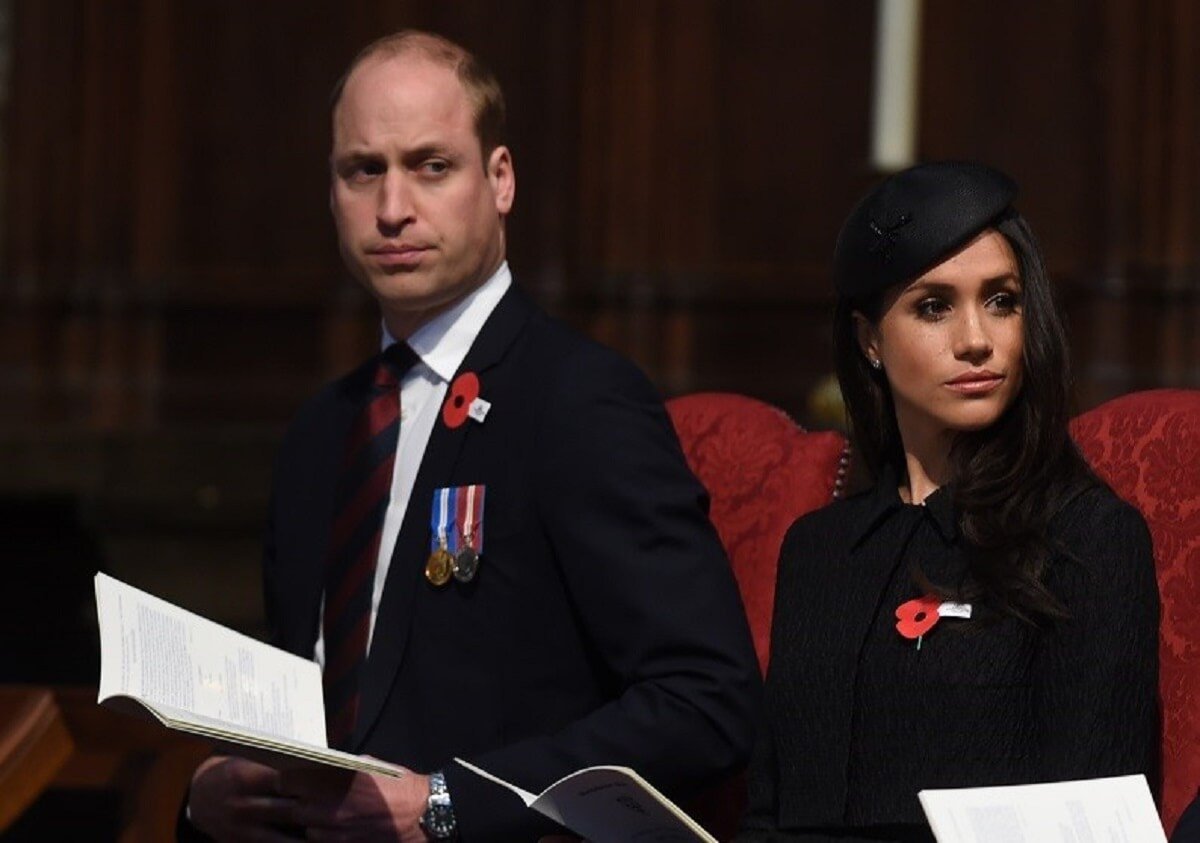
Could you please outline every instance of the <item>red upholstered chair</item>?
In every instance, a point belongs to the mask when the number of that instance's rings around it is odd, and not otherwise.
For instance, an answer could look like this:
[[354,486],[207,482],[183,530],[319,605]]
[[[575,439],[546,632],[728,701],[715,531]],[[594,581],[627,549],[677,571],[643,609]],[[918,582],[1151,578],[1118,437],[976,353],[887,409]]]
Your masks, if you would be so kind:
[[1138,508],[1148,523],[1152,536],[1162,608],[1160,635],[1160,683],[1163,711],[1163,821],[1169,832],[1200,785],[1200,390],[1155,390],[1129,394],[1108,402],[1074,419],[1071,432],[1091,464],[1121,497]]
[[[780,410],[762,402],[735,394],[699,393],[674,399],[666,403],[691,468],[707,489],[711,499],[710,514],[730,558],[749,620],[760,667],[766,672],[778,553],[786,530],[798,516],[831,502],[840,490],[848,458],[846,439],[834,432],[806,432]],[[722,841],[733,836],[746,802],[744,780],[740,777],[716,787],[685,807],[703,825]]]
[[786,530],[797,517],[830,502],[839,494],[848,459],[847,440],[836,432],[806,432],[780,409],[744,396],[726,393],[699,393],[675,398],[666,404],[681,441],[689,465],[712,497],[710,514],[731,562],[748,615],[760,666],[766,673],[778,553]]

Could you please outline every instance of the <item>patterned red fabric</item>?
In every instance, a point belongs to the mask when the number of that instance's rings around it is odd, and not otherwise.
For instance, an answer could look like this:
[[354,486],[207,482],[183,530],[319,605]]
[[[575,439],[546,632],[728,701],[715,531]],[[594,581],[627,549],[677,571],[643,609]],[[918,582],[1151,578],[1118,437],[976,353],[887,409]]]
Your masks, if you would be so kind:
[[[784,534],[798,516],[831,502],[840,488],[848,453],[846,440],[836,432],[806,432],[782,411],[764,402],[729,393],[696,393],[666,402],[689,465],[711,495],[710,514],[732,565],[749,621],[760,666],[765,674],[768,658],[777,561]],[[691,815],[721,841],[733,837],[746,802],[744,777],[740,775],[714,787],[685,806]]]
[[845,468],[846,440],[836,432],[806,432],[779,409],[754,399],[727,393],[698,393],[673,399],[666,404],[682,443],[689,465],[711,495],[711,516],[730,559],[748,615],[760,666],[766,672],[778,553],[786,530],[798,516],[831,502]]
[[1092,466],[1121,497],[1138,508],[1146,520],[1152,536],[1162,610],[1160,633],[1160,685],[1163,709],[1163,821],[1169,833],[1200,785],[1200,391],[1163,389],[1133,393],[1108,402],[1076,418],[1072,424],[1073,435]]

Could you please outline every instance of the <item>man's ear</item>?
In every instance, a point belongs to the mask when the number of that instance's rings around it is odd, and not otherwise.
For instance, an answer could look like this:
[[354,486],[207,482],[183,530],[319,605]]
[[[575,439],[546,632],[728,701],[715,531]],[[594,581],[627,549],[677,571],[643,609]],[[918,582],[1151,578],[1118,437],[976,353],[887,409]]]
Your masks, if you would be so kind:
[[512,207],[515,196],[515,174],[511,154],[506,146],[501,145],[492,150],[488,160],[486,168],[487,176],[494,192],[497,211],[503,216],[508,214]]
[[881,360],[879,349],[879,333],[877,327],[864,315],[858,311],[854,311],[851,316],[854,322],[856,337],[861,351],[868,361],[874,368],[878,368]]

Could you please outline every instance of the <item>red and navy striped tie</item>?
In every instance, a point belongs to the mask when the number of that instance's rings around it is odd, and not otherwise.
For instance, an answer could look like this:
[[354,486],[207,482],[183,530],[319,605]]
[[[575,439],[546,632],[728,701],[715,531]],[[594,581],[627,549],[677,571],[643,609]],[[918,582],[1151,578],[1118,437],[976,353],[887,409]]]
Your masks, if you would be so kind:
[[336,494],[336,506],[326,566],[323,624],[325,662],[324,683],[328,744],[334,748],[346,748],[354,729],[358,711],[361,675],[366,660],[375,572],[384,518],[389,502],[400,421],[400,380],[418,358],[407,344],[399,341],[381,353],[368,399],[350,430]]

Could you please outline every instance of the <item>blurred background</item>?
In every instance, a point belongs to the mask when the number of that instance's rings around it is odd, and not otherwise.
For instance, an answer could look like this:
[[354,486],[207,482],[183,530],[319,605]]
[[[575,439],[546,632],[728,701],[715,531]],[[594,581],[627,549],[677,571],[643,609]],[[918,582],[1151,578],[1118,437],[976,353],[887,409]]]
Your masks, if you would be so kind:
[[[514,277],[546,308],[637,361],[666,394],[729,389],[773,402],[810,427],[836,425],[838,412],[821,385],[830,373],[828,264],[839,225],[855,199],[887,169],[920,158],[977,158],[1011,172],[1023,186],[1018,204],[1035,225],[1070,319],[1080,410],[1135,388],[1200,385],[1200,4],[1176,0],[522,0],[0,0],[0,502],[3,555],[18,587],[7,592],[2,679],[95,682],[89,578],[97,567],[239,629],[262,633],[257,551],[274,448],[288,419],[307,395],[372,352],[379,324],[370,300],[347,279],[337,254],[327,199],[328,96],[345,63],[369,40],[402,27],[428,28],[461,42],[494,67],[507,92],[519,194],[509,230]],[[48,629],[37,647],[13,645],[33,623]]]

